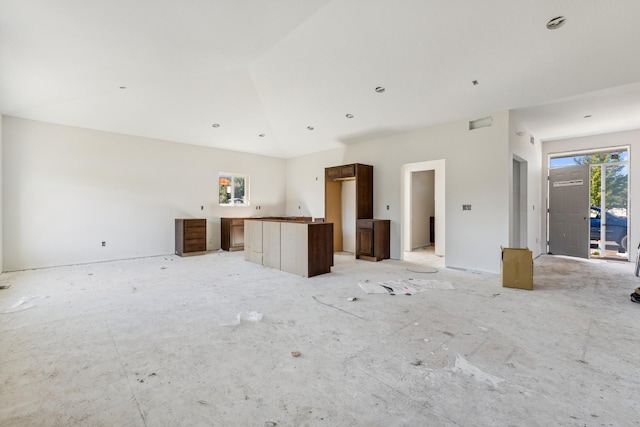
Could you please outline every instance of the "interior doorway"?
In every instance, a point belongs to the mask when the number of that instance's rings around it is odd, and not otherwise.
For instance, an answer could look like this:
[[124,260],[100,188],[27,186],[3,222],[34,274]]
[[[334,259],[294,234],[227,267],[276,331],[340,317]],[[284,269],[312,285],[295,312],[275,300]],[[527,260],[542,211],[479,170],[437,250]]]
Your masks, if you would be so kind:
[[405,259],[405,252],[425,251],[429,247],[428,253],[443,257],[446,251],[445,244],[446,240],[445,231],[445,160],[437,160],[403,165],[402,170],[402,209],[401,238],[402,258]]
[[416,171],[411,173],[411,251],[432,246],[435,242],[435,170],[426,170],[424,171]]
[[512,212],[511,247],[518,248],[526,248],[528,245],[528,218],[527,214],[528,198],[527,188],[528,162],[514,155],[513,162],[513,168],[512,175],[513,179],[512,186]]

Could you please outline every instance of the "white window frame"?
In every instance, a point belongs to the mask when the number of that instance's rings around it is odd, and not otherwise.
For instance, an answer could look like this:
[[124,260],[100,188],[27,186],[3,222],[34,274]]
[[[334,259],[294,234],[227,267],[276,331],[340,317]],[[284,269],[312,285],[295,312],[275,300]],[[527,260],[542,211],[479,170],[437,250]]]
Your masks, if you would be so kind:
[[[245,207],[250,205],[250,194],[249,189],[250,183],[249,174],[234,173],[224,172],[220,172],[218,176],[218,192],[219,196],[218,200],[219,206],[243,206]],[[227,194],[230,194],[229,201],[228,203],[223,203],[221,199],[221,195],[220,188],[221,187],[220,180],[225,177],[229,177],[232,184],[237,178],[244,178],[244,196],[241,201],[238,199],[241,199],[234,194],[235,188],[233,185],[229,185],[227,188]]]

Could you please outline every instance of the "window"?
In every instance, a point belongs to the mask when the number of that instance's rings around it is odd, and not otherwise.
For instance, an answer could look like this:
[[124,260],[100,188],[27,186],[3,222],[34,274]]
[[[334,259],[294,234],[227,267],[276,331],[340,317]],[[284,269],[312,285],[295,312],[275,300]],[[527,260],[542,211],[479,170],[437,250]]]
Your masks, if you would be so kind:
[[249,179],[248,175],[227,173],[219,173],[219,204],[226,206],[249,206]]
[[626,149],[615,149],[617,150],[605,151],[601,151],[592,153],[571,155],[559,157],[551,157],[549,167],[551,168],[582,164],[597,164],[619,162],[623,162],[628,161],[628,153]]

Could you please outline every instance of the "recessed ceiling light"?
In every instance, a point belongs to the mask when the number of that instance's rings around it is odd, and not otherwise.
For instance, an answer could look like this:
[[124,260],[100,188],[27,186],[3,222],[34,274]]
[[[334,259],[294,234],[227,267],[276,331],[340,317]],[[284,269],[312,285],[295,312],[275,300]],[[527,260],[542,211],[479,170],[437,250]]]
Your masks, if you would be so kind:
[[220,127],[220,124],[216,123],[215,123],[211,125],[213,126],[212,127],[216,128]]
[[554,18],[547,22],[546,27],[547,29],[551,30],[556,29],[562,26],[566,21],[565,17],[561,16],[557,16],[559,17]]
[[314,127],[312,126],[307,126],[307,129],[310,130],[314,130]]
[[375,90],[377,93],[381,93],[385,92],[386,89],[383,87],[379,86],[375,88]]
[[260,137],[265,137],[265,134],[263,133],[258,135]]
[[350,113],[348,113],[347,115],[346,113],[346,118],[349,118],[350,119],[354,117],[354,115]]

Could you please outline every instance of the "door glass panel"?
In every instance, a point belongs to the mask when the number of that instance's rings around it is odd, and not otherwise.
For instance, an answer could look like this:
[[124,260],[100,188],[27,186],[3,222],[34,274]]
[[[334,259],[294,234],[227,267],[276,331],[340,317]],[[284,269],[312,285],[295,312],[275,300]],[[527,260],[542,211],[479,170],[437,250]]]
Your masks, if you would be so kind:
[[590,257],[603,257],[621,259],[628,259],[627,248],[627,223],[628,179],[628,165],[621,163],[591,165],[591,176],[590,201],[591,205],[590,220]]
[[614,164],[603,166],[605,174],[604,179],[604,185],[605,189],[603,195],[606,214],[605,221],[606,247],[605,256],[628,259],[627,248],[627,229],[628,225],[627,216],[628,184],[628,164]]

